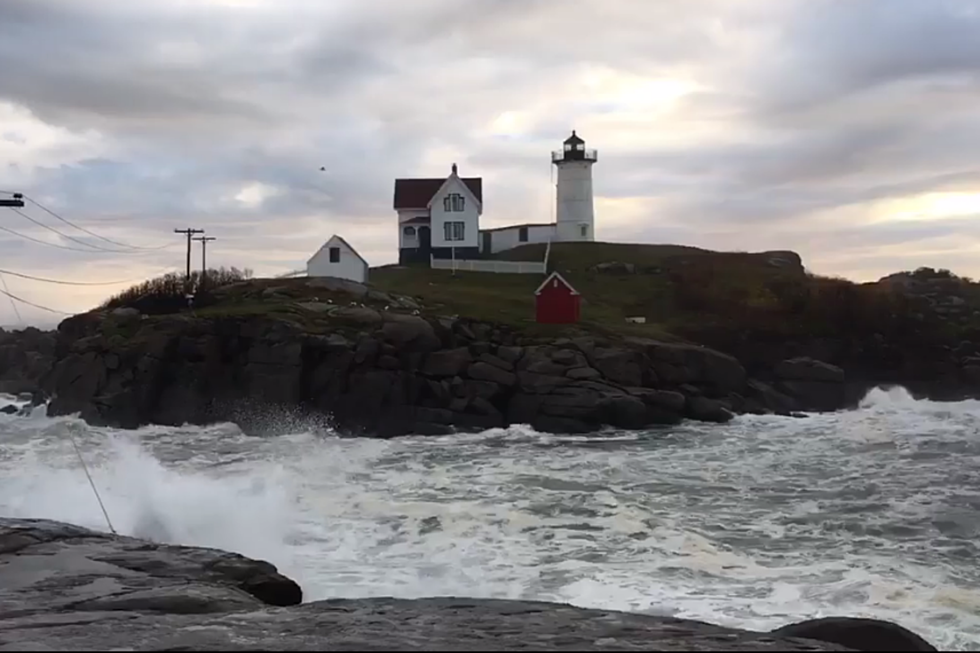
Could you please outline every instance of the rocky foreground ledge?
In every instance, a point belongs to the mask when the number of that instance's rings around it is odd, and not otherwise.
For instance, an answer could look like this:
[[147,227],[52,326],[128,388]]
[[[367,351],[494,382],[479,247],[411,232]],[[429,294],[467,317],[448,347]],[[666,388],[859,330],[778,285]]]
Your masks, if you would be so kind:
[[135,538],[110,535],[59,522],[0,518],[0,651],[39,650],[563,650],[758,651],[936,650],[918,636],[894,624],[866,620],[826,619],[791,625],[769,634],[726,628],[695,621],[588,609],[540,602],[468,599],[463,598],[331,600],[302,604],[302,589],[270,564],[219,550],[159,544]]

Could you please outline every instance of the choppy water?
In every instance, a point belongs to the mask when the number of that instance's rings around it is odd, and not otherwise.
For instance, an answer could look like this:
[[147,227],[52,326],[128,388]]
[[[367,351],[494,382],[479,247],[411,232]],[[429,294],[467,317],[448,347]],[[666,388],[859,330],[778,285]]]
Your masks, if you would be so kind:
[[90,428],[74,418],[0,417],[0,515],[53,518],[104,529],[105,521],[76,458],[68,433],[78,441],[118,531],[181,543],[219,547],[270,560],[303,585],[307,598],[442,595],[543,599],[588,606],[668,614],[745,627],[769,628],[802,618],[833,614],[891,619],[912,628],[943,648],[966,650],[980,646],[980,568],[976,565],[980,504],[980,401],[945,404],[913,401],[902,389],[871,392],[859,410],[797,419],[743,416],[726,425],[691,424],[640,433],[607,432],[590,436],[555,436],[517,427],[475,435],[378,440],[341,439],[310,432],[275,438],[245,437],[232,424],[205,428],[148,428],[132,433]]

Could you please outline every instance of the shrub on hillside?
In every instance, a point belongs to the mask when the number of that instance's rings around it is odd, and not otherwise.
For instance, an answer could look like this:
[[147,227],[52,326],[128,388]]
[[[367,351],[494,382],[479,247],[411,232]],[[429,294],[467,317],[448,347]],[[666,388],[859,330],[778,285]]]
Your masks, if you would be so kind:
[[222,267],[215,269],[209,269],[203,280],[200,271],[193,271],[188,282],[184,274],[171,273],[139,283],[107,299],[100,307],[104,310],[125,307],[138,308],[142,313],[151,315],[177,312],[187,306],[186,294],[189,288],[195,295],[195,305],[199,307],[208,304],[210,290],[221,286],[251,278],[252,270]]
[[886,337],[890,340],[918,339],[932,335],[943,336],[948,326],[941,317],[926,309],[920,301],[898,290],[877,284],[858,284],[845,279],[822,277],[810,274],[804,276],[776,275],[765,279],[721,273],[706,266],[672,272],[671,279],[674,289],[675,305],[682,310],[699,313],[730,325],[755,330],[789,331],[814,336]]

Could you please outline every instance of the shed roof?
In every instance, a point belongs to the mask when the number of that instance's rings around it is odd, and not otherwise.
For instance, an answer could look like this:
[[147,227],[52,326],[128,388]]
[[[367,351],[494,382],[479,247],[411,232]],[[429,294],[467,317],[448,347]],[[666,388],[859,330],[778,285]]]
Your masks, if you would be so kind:
[[321,251],[330,246],[334,241],[338,241],[342,245],[348,249],[358,257],[365,266],[370,267],[369,263],[361,256],[359,252],[342,237],[336,234],[334,234],[319,248],[309,260],[311,260],[317,256]]
[[580,293],[561,275],[556,270],[548,276],[534,292],[536,296],[540,294],[552,279],[557,279],[570,290],[573,295],[579,295]]

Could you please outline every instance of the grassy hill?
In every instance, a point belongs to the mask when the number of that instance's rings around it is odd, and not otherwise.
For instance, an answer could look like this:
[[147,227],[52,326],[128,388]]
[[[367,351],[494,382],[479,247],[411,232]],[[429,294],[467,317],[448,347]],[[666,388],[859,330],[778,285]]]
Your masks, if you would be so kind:
[[[583,328],[662,337],[694,319],[707,316],[693,305],[698,300],[684,284],[703,284],[712,296],[753,303],[767,302],[766,283],[802,281],[806,274],[797,262],[779,268],[773,255],[763,254],[721,253],[675,245],[646,245],[603,243],[562,243],[552,246],[548,269],[559,271],[583,295]],[[419,268],[386,268],[371,271],[371,283],[380,289],[420,297],[427,306],[439,306],[448,312],[528,327],[533,323],[534,303],[533,292],[543,279],[540,275],[457,272]],[[501,253],[495,257],[504,260],[541,261],[544,256],[544,246],[535,243]],[[645,316],[647,325],[627,324],[626,317]]]
[[[582,323],[571,327],[534,324],[534,291],[542,280],[542,275],[460,272],[391,266],[371,269],[370,284],[377,291],[415,298],[426,314],[456,315],[512,326],[532,334],[551,335],[583,331],[727,343],[750,335],[766,340],[804,338],[884,338],[894,343],[949,340],[972,337],[980,320],[980,286],[954,277],[944,280],[942,293],[959,292],[957,300],[937,307],[931,284],[927,293],[908,293],[906,285],[892,283],[860,284],[808,274],[798,256],[791,252],[738,253],[709,251],[685,246],[602,243],[561,243],[551,249],[549,268],[561,272],[583,296]],[[332,294],[304,279],[261,279],[228,282],[195,308],[196,314],[281,314],[316,327],[328,320],[302,303],[330,301],[347,303],[351,297]],[[147,313],[183,313],[182,279],[170,278],[133,289],[106,303],[105,307],[135,306]],[[499,259],[541,261],[544,255],[543,245],[528,245],[499,254]],[[166,305],[166,310],[144,311],[147,294],[175,296],[153,305]],[[384,295],[362,302],[382,309],[387,302]],[[648,323],[640,325],[625,322],[631,316],[644,316]],[[234,273],[225,282],[236,281]]]

